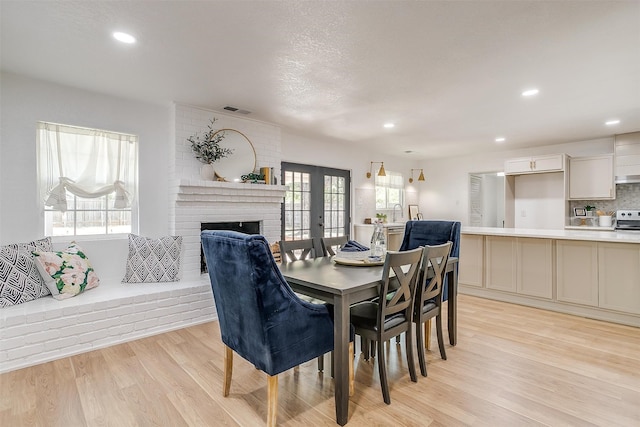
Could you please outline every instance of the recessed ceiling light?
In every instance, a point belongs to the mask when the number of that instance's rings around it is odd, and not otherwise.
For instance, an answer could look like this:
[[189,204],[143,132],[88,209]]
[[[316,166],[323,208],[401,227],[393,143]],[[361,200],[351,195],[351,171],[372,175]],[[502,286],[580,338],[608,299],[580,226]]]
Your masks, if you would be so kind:
[[395,127],[395,124],[393,123],[386,123],[382,126],[385,128],[391,128]]
[[605,122],[605,124],[611,126],[611,125],[615,125],[620,123],[620,120],[614,119],[616,120],[610,120]]
[[530,89],[523,92],[522,91],[522,96],[528,97],[536,95],[539,93],[539,90],[534,88],[535,89]]
[[113,37],[117,40],[124,43],[131,44],[135,43],[136,39],[131,35],[126,33],[120,32],[113,32]]
[[506,139],[503,137],[497,137],[496,139],[495,137],[495,142],[496,142],[500,143],[505,141]]

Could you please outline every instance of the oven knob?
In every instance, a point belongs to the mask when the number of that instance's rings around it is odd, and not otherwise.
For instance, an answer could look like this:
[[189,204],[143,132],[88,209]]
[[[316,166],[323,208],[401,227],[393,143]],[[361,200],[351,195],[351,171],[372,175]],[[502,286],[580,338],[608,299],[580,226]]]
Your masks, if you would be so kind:
[[626,213],[622,212],[621,215],[621,216],[625,217],[623,216],[626,216]]

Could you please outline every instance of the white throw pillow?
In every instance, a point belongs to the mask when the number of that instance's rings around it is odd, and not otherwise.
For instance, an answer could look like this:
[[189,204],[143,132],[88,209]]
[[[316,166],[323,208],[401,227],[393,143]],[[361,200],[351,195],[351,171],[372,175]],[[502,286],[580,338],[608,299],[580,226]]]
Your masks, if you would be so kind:
[[6,307],[30,301],[50,294],[50,292],[38,271],[34,258],[31,252],[35,250],[51,250],[51,242],[50,238],[45,238],[36,241],[25,243],[12,244],[0,247],[0,307]]
[[122,281],[124,283],[141,283],[145,282],[149,283],[178,281],[180,270],[180,257],[182,240],[182,236],[167,236],[155,239],[129,234],[129,251],[126,266],[125,276]]

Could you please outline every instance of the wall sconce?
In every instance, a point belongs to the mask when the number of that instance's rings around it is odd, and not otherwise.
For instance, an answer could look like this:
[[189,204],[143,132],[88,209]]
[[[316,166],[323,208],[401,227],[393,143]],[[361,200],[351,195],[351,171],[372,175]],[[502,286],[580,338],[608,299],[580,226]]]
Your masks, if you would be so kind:
[[383,162],[371,162],[370,169],[366,174],[367,179],[371,178],[372,174],[372,169],[373,163],[381,163],[381,166],[379,170],[377,175],[380,176],[386,176],[386,172],[385,171]]
[[414,179],[413,178],[413,172],[419,170],[420,170],[420,174],[418,178],[418,181],[425,181],[424,172],[423,174],[423,169],[411,169],[411,175],[409,179],[409,183],[413,183]]

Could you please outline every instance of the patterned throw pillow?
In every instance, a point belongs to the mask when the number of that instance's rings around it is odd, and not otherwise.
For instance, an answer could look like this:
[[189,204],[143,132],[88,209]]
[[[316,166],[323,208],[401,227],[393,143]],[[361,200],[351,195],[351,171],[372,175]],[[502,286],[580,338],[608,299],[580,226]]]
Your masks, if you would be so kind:
[[33,251],[36,261],[36,265],[42,276],[53,297],[59,300],[70,298],[99,285],[99,280],[88,259],[80,246],[73,242],[64,251],[52,252],[45,252]]
[[179,281],[180,263],[180,257],[182,240],[182,236],[168,236],[155,239],[129,234],[129,251],[126,266],[125,276],[123,279],[123,283],[164,282]]
[[51,250],[51,241],[49,237],[32,242],[13,244],[0,247],[0,307],[6,307],[30,301],[50,294],[50,293],[38,271],[31,251],[36,250]]

